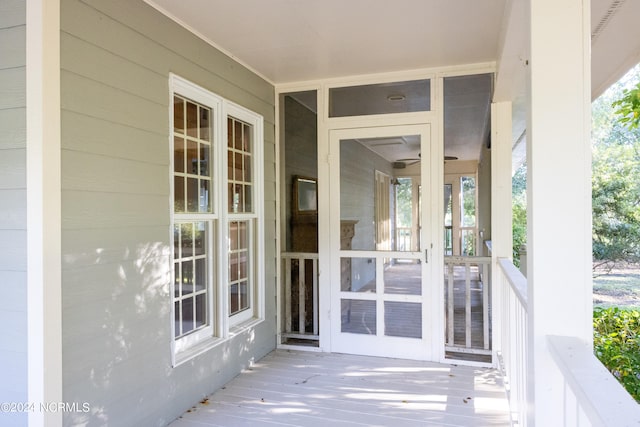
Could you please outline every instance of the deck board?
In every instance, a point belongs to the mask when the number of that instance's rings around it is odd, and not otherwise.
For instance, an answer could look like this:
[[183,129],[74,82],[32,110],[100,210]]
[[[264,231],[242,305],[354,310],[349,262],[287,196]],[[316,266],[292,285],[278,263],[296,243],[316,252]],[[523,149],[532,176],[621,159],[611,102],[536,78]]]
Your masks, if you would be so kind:
[[276,350],[258,362],[172,423],[172,427],[221,426],[365,426],[509,426],[508,406],[501,376],[494,369],[395,359],[311,352]]

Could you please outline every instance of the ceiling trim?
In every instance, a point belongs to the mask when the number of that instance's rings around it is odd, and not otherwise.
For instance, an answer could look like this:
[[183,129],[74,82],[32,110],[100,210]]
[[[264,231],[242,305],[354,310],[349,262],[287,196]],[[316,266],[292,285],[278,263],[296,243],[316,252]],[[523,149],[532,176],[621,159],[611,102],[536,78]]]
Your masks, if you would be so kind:
[[275,83],[263,74],[228,51],[189,25],[172,14],[162,7],[153,2],[153,0],[142,0],[148,5],[157,11],[173,21],[202,40],[247,69],[266,81],[270,84],[275,87]]
[[476,63],[451,66],[447,66],[379,73],[352,75],[322,79],[299,81],[276,84],[275,87],[277,93],[283,93],[301,90],[312,90],[316,89],[320,90],[328,88],[373,84],[424,79],[430,79],[481,74],[496,73],[496,61]]

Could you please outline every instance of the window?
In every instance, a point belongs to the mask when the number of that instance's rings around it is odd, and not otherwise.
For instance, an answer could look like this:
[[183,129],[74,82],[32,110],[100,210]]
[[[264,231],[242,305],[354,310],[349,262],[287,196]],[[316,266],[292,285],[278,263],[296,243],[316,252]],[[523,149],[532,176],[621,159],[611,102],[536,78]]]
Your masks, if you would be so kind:
[[[172,246],[174,356],[221,340],[228,336],[230,327],[262,316],[262,255],[259,236],[262,229],[261,211],[257,208],[262,192],[262,151],[259,143],[262,139],[262,118],[176,76],[172,76],[171,148],[172,194],[171,198]],[[228,173],[225,179],[223,172],[226,168]]]
[[228,287],[230,324],[233,325],[251,318],[261,316],[255,311],[259,307],[258,300],[260,295],[256,287],[258,278],[257,273],[258,245],[257,232],[261,228],[258,222],[260,217],[256,195],[262,193],[255,176],[262,176],[257,167],[261,163],[255,160],[261,157],[260,145],[255,143],[257,134],[262,134],[261,119],[254,114],[238,108],[229,107],[227,121],[227,178],[226,182],[227,198],[227,229],[229,246],[228,251]]

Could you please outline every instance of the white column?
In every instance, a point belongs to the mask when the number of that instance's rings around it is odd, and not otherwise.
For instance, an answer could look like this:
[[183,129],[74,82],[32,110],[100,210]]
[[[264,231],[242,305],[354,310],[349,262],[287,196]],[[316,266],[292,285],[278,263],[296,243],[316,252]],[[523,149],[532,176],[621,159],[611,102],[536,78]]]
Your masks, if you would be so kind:
[[527,158],[528,166],[528,250],[527,264],[529,313],[530,364],[528,369],[531,398],[529,425],[543,426],[557,425],[563,397],[560,376],[551,358],[546,337],[550,335],[578,336],[588,346],[592,345],[591,226],[591,178],[590,111],[590,0],[529,0],[529,23],[528,96],[529,104]]
[[40,411],[39,403],[62,402],[61,275],[61,215],[60,134],[60,0],[27,0],[26,64],[27,94],[27,225],[28,257],[28,400],[35,405],[35,410],[29,413],[29,426],[62,426],[62,413]]
[[[512,102],[498,102],[491,105],[491,128],[492,132],[491,141],[491,215],[492,265],[493,271],[498,271],[497,258],[512,258],[512,177],[511,173],[512,167],[511,151],[512,143]],[[501,329],[500,316],[493,316],[493,349],[501,349]],[[503,307],[499,300],[500,292],[493,291],[492,296],[492,307]]]

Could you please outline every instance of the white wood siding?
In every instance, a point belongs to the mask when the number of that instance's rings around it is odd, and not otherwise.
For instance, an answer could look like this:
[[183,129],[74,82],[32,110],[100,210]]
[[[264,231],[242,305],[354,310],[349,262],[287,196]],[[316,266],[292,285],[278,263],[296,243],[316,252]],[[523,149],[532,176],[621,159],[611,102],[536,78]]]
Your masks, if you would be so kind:
[[[275,347],[275,235],[275,180],[274,87],[211,47],[141,1],[63,0],[61,8],[62,182],[64,401],[90,403],[92,413],[65,413],[65,426],[83,422],[89,425],[161,425],[170,422],[193,403],[223,385],[253,359],[260,358]],[[173,72],[265,117],[265,181],[266,321],[248,331],[176,368],[171,367],[170,223],[169,210],[169,72]]]
[[[3,0],[0,4],[0,130],[0,214],[0,307],[0,322],[3,326],[3,335],[0,346],[0,402],[25,402],[27,398],[27,328],[26,247],[26,75],[26,0]],[[27,414],[10,414],[0,413],[0,425],[27,425]]]

